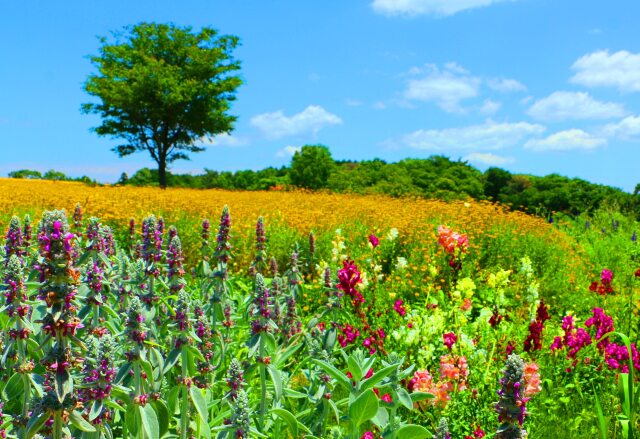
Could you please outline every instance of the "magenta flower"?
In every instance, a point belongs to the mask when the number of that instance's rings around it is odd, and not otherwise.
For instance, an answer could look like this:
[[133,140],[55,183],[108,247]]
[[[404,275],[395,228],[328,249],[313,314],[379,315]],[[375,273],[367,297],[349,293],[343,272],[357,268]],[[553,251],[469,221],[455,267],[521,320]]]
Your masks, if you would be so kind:
[[406,314],[406,310],[404,306],[403,305],[403,300],[400,299],[395,302],[393,307],[396,312],[401,316],[405,316]]
[[376,248],[379,244],[379,238],[378,238],[373,234],[372,233],[369,237],[369,241],[374,248]]
[[450,351],[457,340],[457,336],[452,332],[447,333],[443,334],[443,338],[445,346],[446,346]]
[[362,281],[360,273],[353,261],[345,260],[343,263],[343,268],[338,271],[338,278],[339,282],[338,287],[341,290],[351,298],[357,309],[360,303],[364,303],[365,300],[361,293],[356,289],[356,285],[363,282]]
[[612,271],[609,270],[605,268],[605,269],[602,270],[601,277],[601,281],[604,283],[611,283],[613,278],[613,274]]

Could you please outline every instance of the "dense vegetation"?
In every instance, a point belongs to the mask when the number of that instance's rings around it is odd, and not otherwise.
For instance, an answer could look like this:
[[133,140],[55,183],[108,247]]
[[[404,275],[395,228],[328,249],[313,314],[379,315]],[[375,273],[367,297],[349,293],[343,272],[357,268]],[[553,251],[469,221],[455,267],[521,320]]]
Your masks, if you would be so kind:
[[[327,190],[338,193],[379,194],[395,196],[413,196],[446,200],[469,198],[496,201],[513,208],[547,216],[554,212],[562,212],[573,215],[592,212],[602,207],[613,207],[640,217],[640,196],[638,189],[632,194],[608,186],[595,184],[576,178],[569,178],[555,174],[540,176],[513,174],[503,169],[492,167],[483,173],[464,161],[454,161],[442,156],[433,156],[427,159],[406,159],[392,164],[379,159],[360,161],[333,161],[327,148],[317,145],[303,147],[302,151],[295,154],[289,167],[223,172],[207,169],[200,175],[168,173],[167,186],[204,189],[217,188],[231,190],[284,190],[295,187],[316,190]],[[157,186],[159,171],[143,168],[130,177],[123,173],[117,184],[137,186]],[[17,171],[9,176],[21,178],[65,179],[64,174],[53,171],[41,176],[35,171]]]
[[[233,206],[244,209],[235,192],[226,192],[233,210],[224,209],[218,225],[191,217],[171,210],[175,224],[150,215],[138,227],[137,222],[88,220],[79,206],[69,218],[61,211],[45,212],[38,226],[4,212],[0,219],[7,229],[0,268],[6,304],[0,315],[3,347],[0,361],[1,433],[19,437],[148,438],[168,437],[395,438],[443,438],[522,437],[525,428],[531,437],[633,437],[637,422],[633,371],[640,368],[636,345],[630,342],[628,355],[623,336],[605,334],[616,329],[637,340],[639,255],[635,231],[638,224],[610,211],[553,224],[521,214],[501,212],[488,204],[442,203],[429,209],[430,221],[407,218],[412,228],[395,229],[394,211],[381,206],[378,218],[359,221],[342,213],[342,227],[309,234],[260,219],[249,235],[236,228]],[[143,192],[151,189],[87,188],[66,183],[50,183],[66,205],[65,188],[76,188],[97,209],[123,206],[99,195],[106,191]],[[298,209],[305,219],[316,203],[264,204],[262,210]],[[332,196],[352,203],[346,211],[357,210],[368,198]],[[162,191],[162,195],[199,198],[202,191]],[[453,223],[457,211],[459,226],[437,227],[441,220]],[[263,193],[284,198],[316,195]],[[413,216],[423,212],[416,200]],[[28,182],[33,190],[45,182]]]

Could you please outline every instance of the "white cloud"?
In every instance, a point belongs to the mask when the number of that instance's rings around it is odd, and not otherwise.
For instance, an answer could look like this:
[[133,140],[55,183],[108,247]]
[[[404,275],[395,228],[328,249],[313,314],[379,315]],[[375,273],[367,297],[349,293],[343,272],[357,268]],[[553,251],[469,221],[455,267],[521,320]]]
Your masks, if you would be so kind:
[[510,0],[373,0],[372,5],[375,12],[387,15],[395,15],[412,16],[426,14],[441,16],[446,16],[455,14],[464,10],[488,6],[495,3],[505,2]]
[[520,104],[523,105],[528,105],[533,99],[533,97],[529,95],[530,96],[526,96],[519,101]]
[[478,89],[481,82],[479,78],[472,77],[463,69],[455,63],[450,63],[445,65],[444,71],[433,65],[428,65],[423,68],[414,67],[408,73],[415,75],[427,72],[426,76],[418,79],[410,79],[403,96],[407,99],[417,101],[430,101],[434,102],[444,110],[448,112],[462,111],[459,104],[463,100],[478,96]]
[[603,134],[610,137],[613,137],[628,141],[640,140],[640,116],[629,116],[618,122],[605,125],[603,129]]
[[507,148],[518,144],[528,137],[542,134],[546,128],[541,125],[524,122],[512,123],[497,123],[489,120],[482,124],[459,128],[450,128],[439,130],[420,130],[407,134],[400,139],[400,143],[411,148],[438,151],[461,150],[497,150]]
[[301,147],[291,146],[289,145],[276,152],[276,157],[291,157],[297,152],[301,151]]
[[569,129],[552,134],[545,138],[539,139],[532,139],[525,143],[524,148],[537,151],[557,151],[580,150],[589,150],[598,148],[607,144],[607,140],[584,131],[580,129]]
[[254,116],[251,120],[251,124],[259,129],[268,137],[273,139],[288,136],[311,133],[316,133],[323,128],[330,125],[342,124],[342,119],[336,115],[329,112],[320,106],[314,105],[310,105],[301,112],[290,116],[285,116],[282,111],[261,114]]
[[509,157],[505,157],[490,153],[484,153],[474,152],[464,157],[463,160],[468,161],[473,163],[477,163],[492,166],[497,166],[515,162],[514,159]]
[[375,109],[381,110],[386,108],[386,104],[385,103],[381,101],[378,101],[374,103],[372,107]]
[[351,98],[347,98],[345,101],[346,105],[353,107],[357,107],[362,105],[363,103],[363,102],[357,99]]
[[582,92],[577,92],[557,91],[546,97],[535,102],[528,110],[528,114],[538,120],[551,121],[593,119],[605,119],[624,116],[626,112],[623,105],[617,103],[596,101],[588,93]]
[[526,86],[518,81],[513,79],[503,78],[492,78],[487,81],[487,85],[492,89],[499,92],[503,93],[514,92],[523,92],[527,90]]
[[572,68],[577,73],[571,78],[571,82],[591,87],[598,86],[608,86],[615,87],[624,92],[636,92],[640,91],[640,53],[634,54],[627,51],[619,51],[611,54],[606,50],[601,50],[582,56],[573,64]]
[[496,113],[500,109],[502,105],[501,102],[495,101],[490,99],[486,99],[483,103],[483,104],[480,108],[480,113],[484,115],[492,115]]
[[223,133],[213,137],[204,137],[200,139],[198,143],[205,145],[221,146],[236,147],[243,146],[249,143],[249,140],[245,137],[240,137],[232,135],[228,133]]

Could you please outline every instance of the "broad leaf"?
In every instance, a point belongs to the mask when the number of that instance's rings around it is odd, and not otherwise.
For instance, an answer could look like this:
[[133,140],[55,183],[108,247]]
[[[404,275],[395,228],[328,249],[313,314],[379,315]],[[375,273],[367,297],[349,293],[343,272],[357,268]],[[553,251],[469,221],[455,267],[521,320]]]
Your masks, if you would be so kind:
[[373,390],[369,389],[358,396],[349,407],[349,418],[357,427],[376,416],[379,406],[379,400]]

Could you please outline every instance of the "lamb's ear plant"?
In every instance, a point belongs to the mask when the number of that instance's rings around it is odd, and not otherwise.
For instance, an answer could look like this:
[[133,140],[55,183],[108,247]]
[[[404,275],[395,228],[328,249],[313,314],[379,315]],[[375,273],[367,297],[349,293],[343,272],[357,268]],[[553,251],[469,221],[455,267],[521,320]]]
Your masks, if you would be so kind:
[[273,387],[272,404],[277,405],[282,396],[282,381],[280,372],[271,365],[271,353],[276,350],[277,344],[274,333],[277,328],[276,324],[272,321],[273,305],[272,298],[262,275],[258,272],[255,278],[253,297],[247,309],[247,314],[250,320],[250,335],[246,344],[249,349],[249,357],[255,361],[248,370],[247,375],[257,368],[260,376],[260,389],[261,393],[258,414],[258,429],[266,430],[266,419],[268,398],[267,379],[268,373]]
[[[336,407],[346,415],[343,419],[346,421],[346,439],[359,439],[365,431],[365,427],[372,423],[378,426],[383,432],[385,438],[425,438],[430,437],[431,433],[423,427],[404,423],[398,416],[398,410],[402,405],[409,410],[413,409],[413,401],[408,393],[399,386],[399,381],[410,373],[411,368],[403,370],[402,365],[403,360],[396,355],[392,356],[389,361],[382,364],[382,368],[375,370],[376,356],[367,357],[362,350],[357,349],[350,355],[343,354],[351,378],[329,362],[317,359],[310,360],[327,373],[333,380],[334,386],[340,389],[335,395],[343,394],[345,396],[336,402]],[[386,389],[393,391],[396,397],[396,403],[391,396],[391,402],[387,403],[377,395]]]
[[34,329],[30,321],[31,308],[27,300],[27,290],[25,283],[23,266],[20,257],[13,253],[7,260],[4,272],[4,295],[6,299],[4,310],[8,317],[7,328],[8,338],[1,352],[0,367],[6,370],[15,370],[5,385],[3,395],[10,401],[14,402],[21,401],[22,407],[20,414],[15,420],[15,425],[21,427],[23,437],[26,433],[26,428],[30,410],[30,401],[32,393],[33,370],[35,366],[33,359],[36,353],[33,344],[29,342]]
[[60,439],[71,434],[70,425],[79,431],[90,432],[95,431],[95,427],[85,420],[80,412],[76,410],[77,399],[75,371],[81,363],[80,352],[85,347],[76,334],[83,326],[76,314],[76,301],[78,278],[77,270],[73,264],[75,258],[74,235],[70,233],[66,215],[64,211],[45,212],[39,227],[38,239],[40,246],[39,270],[41,274],[40,294],[39,298],[45,302],[48,311],[40,321],[44,335],[42,345],[47,347],[41,362],[45,369],[44,381],[50,383],[40,399],[34,406],[32,415],[27,426],[26,436],[30,437],[41,431],[48,431],[47,421],[53,419],[49,433],[53,439]]

